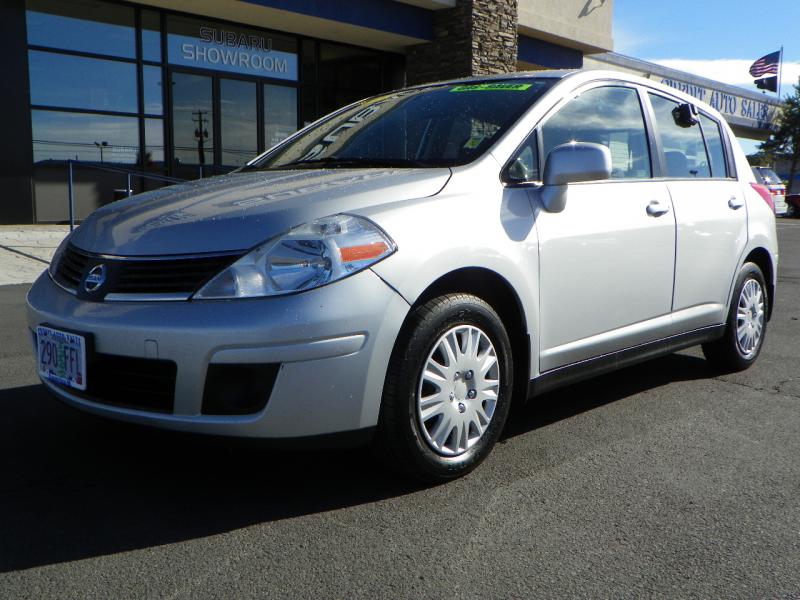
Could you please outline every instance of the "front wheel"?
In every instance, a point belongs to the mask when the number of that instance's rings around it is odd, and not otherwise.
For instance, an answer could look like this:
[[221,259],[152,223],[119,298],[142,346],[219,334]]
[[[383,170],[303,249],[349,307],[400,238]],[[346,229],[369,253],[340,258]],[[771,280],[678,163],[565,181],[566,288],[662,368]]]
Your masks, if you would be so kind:
[[501,433],[509,410],[513,378],[512,353],[507,333],[497,313],[483,299],[467,294],[450,294],[430,300],[413,311],[399,337],[391,358],[383,394],[378,441],[380,450],[390,462],[416,478],[428,482],[442,482],[464,475],[473,469],[488,455]]
[[733,372],[747,369],[755,362],[763,346],[766,333],[768,308],[768,298],[764,276],[759,267],[753,263],[746,263],[739,272],[729,312],[724,335],[720,339],[702,346],[705,357],[712,365],[721,370]]

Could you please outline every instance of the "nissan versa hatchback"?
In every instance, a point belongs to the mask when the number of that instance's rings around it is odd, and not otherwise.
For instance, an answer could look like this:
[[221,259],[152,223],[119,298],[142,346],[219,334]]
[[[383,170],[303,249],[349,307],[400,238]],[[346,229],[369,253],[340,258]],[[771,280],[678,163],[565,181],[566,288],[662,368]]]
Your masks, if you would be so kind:
[[40,377],[48,389],[67,404],[107,417],[185,431],[331,444],[375,443],[388,462],[423,480],[442,481],[466,474],[486,457],[503,430],[510,406],[564,384],[700,343],[707,359],[720,369],[743,370],[758,359],[775,295],[778,252],[770,192],[758,183],[726,123],[714,108],[653,81],[616,73],[587,71],[526,74],[438,83],[401,90],[355,103],[303,129],[232,174],[149,192],[99,208],[59,246],[50,266],[28,293],[28,314]]

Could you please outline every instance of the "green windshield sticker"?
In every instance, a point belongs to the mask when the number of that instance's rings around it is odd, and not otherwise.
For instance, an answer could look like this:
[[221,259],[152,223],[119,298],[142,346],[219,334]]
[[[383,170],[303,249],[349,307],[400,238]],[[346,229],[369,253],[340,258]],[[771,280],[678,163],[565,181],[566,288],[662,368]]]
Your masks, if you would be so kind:
[[449,91],[454,92],[485,91],[522,91],[527,90],[533,85],[529,83],[525,84],[503,83],[482,83],[484,84],[464,85],[456,86]]

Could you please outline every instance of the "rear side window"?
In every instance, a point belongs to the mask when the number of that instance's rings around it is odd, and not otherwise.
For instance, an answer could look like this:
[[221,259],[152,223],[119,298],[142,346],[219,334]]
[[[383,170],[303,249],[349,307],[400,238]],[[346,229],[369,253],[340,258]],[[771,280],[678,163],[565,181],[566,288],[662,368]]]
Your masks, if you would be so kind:
[[679,103],[658,95],[649,92],[650,100],[654,111],[657,131],[660,135],[666,161],[667,176],[678,178],[709,178],[711,173],[702,133],[699,126],[684,127],[677,124],[673,111],[678,107]]
[[711,170],[711,176],[715,178],[727,178],[727,169],[721,131],[719,123],[710,118],[705,115],[700,115],[703,135],[705,139]]
[[612,157],[612,179],[651,178],[651,167],[649,149],[642,111],[637,91],[630,87],[609,87],[594,88],[583,93],[568,103],[546,122],[541,129],[545,157],[556,146],[574,141],[598,143],[608,147]]

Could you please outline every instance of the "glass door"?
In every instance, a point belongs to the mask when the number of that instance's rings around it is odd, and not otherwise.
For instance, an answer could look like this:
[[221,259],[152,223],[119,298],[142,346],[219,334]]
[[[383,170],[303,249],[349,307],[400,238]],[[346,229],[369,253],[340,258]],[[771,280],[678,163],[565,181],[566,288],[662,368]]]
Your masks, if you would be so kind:
[[171,72],[173,174],[178,178],[193,179],[201,175],[202,166],[214,164],[214,153],[215,143],[214,134],[213,81],[211,77],[180,72]]
[[297,130],[297,91],[294,87],[270,84],[263,84],[263,112],[264,148],[268,149],[286,138]]
[[171,175],[183,179],[194,179],[228,172],[247,163],[261,151],[283,140],[297,129],[297,91],[296,87],[263,82],[255,78],[236,77],[171,70],[169,92],[171,112]]
[[224,167],[240,167],[256,156],[258,149],[257,85],[254,81],[220,78],[219,83],[219,98],[221,149],[220,163]]

